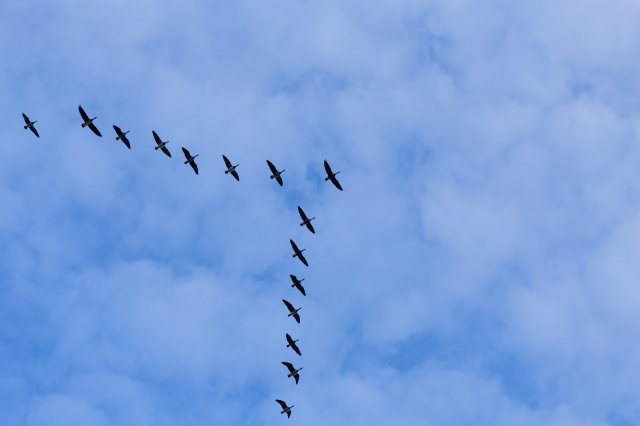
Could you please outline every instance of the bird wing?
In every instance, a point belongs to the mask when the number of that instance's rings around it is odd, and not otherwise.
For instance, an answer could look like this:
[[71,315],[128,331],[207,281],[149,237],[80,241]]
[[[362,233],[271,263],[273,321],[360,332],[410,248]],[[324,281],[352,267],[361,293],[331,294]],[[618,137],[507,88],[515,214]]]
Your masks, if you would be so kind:
[[288,408],[286,403],[283,401],[278,399],[274,400],[281,406],[283,410],[286,410]]
[[190,153],[186,148],[182,147],[182,150],[187,160],[189,160],[191,158],[191,154]]
[[291,410],[290,410],[286,412],[288,418],[290,418],[291,414]]
[[298,324],[299,322],[300,324],[300,317],[298,313],[297,312],[292,315]]
[[36,128],[34,127],[36,126],[31,126],[30,129],[38,138],[40,137],[38,132]]
[[308,218],[305,213],[301,208],[300,206],[297,206],[299,214],[303,221],[303,222],[308,220]]
[[299,289],[298,290],[304,295],[302,296],[306,296],[306,292],[303,286],[300,283],[295,286]]
[[295,380],[295,382],[297,385],[299,381],[299,377],[300,377],[298,373],[295,373],[293,376]]
[[94,125],[92,121],[88,126],[97,136],[102,137],[101,133],[100,132],[95,125]]
[[300,252],[295,242],[291,239],[290,238],[290,243],[292,247],[292,248],[296,254],[300,253]]
[[290,344],[291,348],[300,356],[302,355],[300,350],[295,342],[294,342]]
[[311,222],[307,222],[306,225],[306,226],[311,233],[315,234],[315,230]]
[[307,261],[301,251],[298,255],[298,257],[304,265],[308,267],[309,266]]
[[169,157],[171,157],[172,156],[170,152],[166,146],[163,146],[161,149],[161,151]]
[[118,136],[122,136],[122,132],[120,128],[116,125],[113,125],[113,127],[115,131]]
[[126,135],[123,134],[121,138],[122,142],[126,145],[128,149],[131,149],[131,146],[129,141]]
[[282,175],[277,175],[275,178],[277,182],[280,186],[283,186],[283,180],[281,176]]
[[330,176],[332,173],[331,167],[330,166],[327,161],[328,160],[324,160],[324,167],[327,174],[328,175]]
[[333,175],[330,179],[332,183],[333,183],[336,188],[342,191],[343,189],[340,184],[336,177],[334,176]]
[[239,181],[239,176],[236,170],[235,169],[230,172],[233,177],[238,181]]
[[232,165],[228,158],[224,155],[223,154],[223,159],[228,170],[231,166],[232,168]]
[[292,364],[288,362],[282,362],[283,365],[287,367],[290,372],[296,371],[295,370]]
[[287,309],[291,312],[295,310],[292,304],[286,300],[284,299],[282,299],[283,303],[286,305]]
[[158,146],[160,146],[162,144],[162,140],[161,139],[156,132],[152,130],[152,133],[155,141]]
[[79,104],[78,109],[81,116],[84,121],[85,122],[89,120],[89,118],[88,116],[82,107]]
[[189,163],[194,171],[197,176],[198,174],[198,167],[194,160]]
[[23,113],[22,112],[23,119],[27,125],[31,122],[30,121],[27,115]]
[[268,160],[266,160],[267,163],[270,170],[273,175],[277,174],[277,169],[273,164],[273,163]]

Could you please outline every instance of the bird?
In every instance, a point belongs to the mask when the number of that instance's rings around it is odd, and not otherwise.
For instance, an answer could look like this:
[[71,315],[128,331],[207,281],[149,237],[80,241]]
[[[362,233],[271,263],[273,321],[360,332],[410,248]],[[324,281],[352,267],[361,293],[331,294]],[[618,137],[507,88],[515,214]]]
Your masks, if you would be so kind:
[[182,150],[186,159],[187,160],[183,163],[186,165],[186,164],[190,164],[196,175],[198,175],[198,168],[196,162],[195,164],[195,159],[199,154],[194,155],[196,156],[191,156],[190,152],[187,149],[183,147],[182,146]]
[[302,296],[306,296],[306,293],[304,288],[301,283],[303,280],[304,282],[304,278],[299,280],[295,275],[290,274],[291,281],[294,283],[290,286],[296,288],[304,295]]
[[297,385],[299,381],[299,372],[302,368],[302,367],[295,369],[293,365],[291,363],[287,362],[282,362],[283,365],[286,366],[289,371],[289,373],[287,377],[293,377],[295,381]]
[[287,344],[288,342],[287,347],[289,347],[293,349],[295,353],[296,353],[300,356],[302,355],[300,350],[296,344],[296,342],[299,340],[293,340],[289,334],[287,332],[286,336]]
[[236,170],[235,171],[236,167],[240,164],[232,165],[232,164],[228,158],[224,155],[223,154],[223,159],[227,168],[225,171],[225,175],[226,174],[230,173],[238,182],[239,180],[239,176]]
[[93,132],[95,134],[99,137],[103,137],[93,122],[97,117],[89,118],[89,117],[81,106],[79,104],[78,109],[80,114],[83,120],[83,122],[81,126],[83,128],[88,126]]
[[114,125],[113,126],[113,127],[117,135],[116,140],[120,140],[126,145],[128,149],[132,149],[129,141],[126,135],[130,132],[128,131],[122,132],[122,131],[118,126]]
[[324,180],[326,181],[331,180],[335,187],[341,191],[343,190],[343,189],[340,184],[336,178],[336,175],[341,172],[340,171],[333,173],[330,166],[327,161],[328,160],[324,160],[324,167],[327,174],[327,176]]
[[299,224],[301,225],[299,226],[306,226],[307,228],[310,232],[315,234],[315,231],[313,226],[310,222],[316,218],[314,217],[310,219],[307,217],[305,213],[299,205],[298,207],[298,211],[301,218],[303,222]]
[[282,299],[283,302],[289,311],[289,312],[288,316],[292,316],[296,321],[298,323],[300,323],[300,317],[298,313],[299,310],[301,310],[301,307],[296,309],[294,307],[291,303],[284,299]]
[[290,418],[291,414],[291,410],[294,406],[295,405],[290,406],[286,406],[288,405],[282,400],[277,399],[275,400],[282,408],[282,410],[280,414],[284,414],[286,413],[288,418]]
[[169,157],[173,157],[172,156],[170,152],[166,146],[169,142],[170,141],[165,141],[163,142],[156,132],[152,129],[152,133],[157,146],[153,148],[156,150],[161,149],[162,152]]
[[282,171],[278,171],[274,164],[268,160],[266,160],[267,164],[270,169],[271,173],[270,179],[274,179],[275,178],[278,184],[282,187],[283,185],[283,181],[281,175],[285,170],[283,169]]
[[30,129],[38,138],[40,137],[38,132],[34,125],[37,121],[35,121],[31,122],[29,118],[26,114],[22,113],[22,116],[26,124],[24,127],[25,130]]
[[291,257],[298,257],[301,262],[306,266],[308,267],[309,266],[307,261],[302,252],[306,250],[307,249],[299,250],[299,249],[296,244],[292,239],[290,239],[290,243],[294,251],[294,255]]

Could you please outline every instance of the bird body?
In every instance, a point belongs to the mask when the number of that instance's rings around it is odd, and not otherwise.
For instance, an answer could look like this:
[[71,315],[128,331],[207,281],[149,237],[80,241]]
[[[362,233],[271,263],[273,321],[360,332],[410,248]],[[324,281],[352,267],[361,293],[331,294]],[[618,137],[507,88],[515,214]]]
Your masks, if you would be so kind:
[[79,104],[78,109],[80,114],[83,120],[81,127],[89,127],[92,131],[95,134],[99,137],[103,137],[93,122],[97,117],[89,118],[89,117],[83,108]]
[[336,176],[340,171],[334,173],[331,168],[327,161],[328,160],[324,160],[324,167],[327,174],[327,178],[326,176],[324,180],[326,181],[330,180],[336,188],[342,191],[343,189],[341,185],[337,179]]
[[30,129],[32,133],[36,135],[36,137],[40,137],[38,132],[34,125],[37,121],[30,121],[29,117],[26,114],[22,113],[23,120],[24,120],[26,124],[24,127],[25,130]]
[[271,172],[270,179],[276,179],[277,183],[281,186],[283,186],[283,181],[281,175],[285,170],[283,169],[282,171],[278,171],[274,164],[271,161],[267,160],[266,161]]

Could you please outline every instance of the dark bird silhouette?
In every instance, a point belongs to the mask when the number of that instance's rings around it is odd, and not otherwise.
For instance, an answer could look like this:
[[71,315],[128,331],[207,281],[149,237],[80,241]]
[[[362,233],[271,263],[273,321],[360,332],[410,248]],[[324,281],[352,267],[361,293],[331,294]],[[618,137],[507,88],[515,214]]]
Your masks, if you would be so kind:
[[30,129],[32,133],[36,135],[36,137],[40,137],[38,132],[34,125],[37,121],[35,121],[31,122],[29,118],[26,114],[22,113],[22,116],[26,124],[23,129]]
[[289,371],[289,373],[287,377],[293,377],[295,381],[297,385],[299,381],[299,373],[302,368],[295,369],[293,365],[291,363],[287,362],[282,362],[283,365],[286,366]]
[[182,146],[182,150],[186,159],[187,160],[183,163],[186,165],[186,164],[190,164],[196,175],[198,175],[198,168],[196,162],[195,164],[195,159],[199,154],[194,155],[196,156],[191,156],[190,152],[187,149],[183,147]]
[[132,149],[129,141],[126,135],[130,132],[128,131],[122,132],[122,131],[118,126],[114,125],[113,126],[113,127],[117,135],[116,140],[120,140],[125,144],[128,149]]
[[157,146],[153,148],[156,150],[160,149],[163,153],[169,157],[173,157],[172,156],[170,152],[166,146],[169,142],[170,141],[162,141],[160,137],[158,135],[153,129],[152,132],[155,141],[157,145]]
[[286,336],[287,344],[288,342],[287,347],[289,347],[293,349],[295,353],[296,353],[300,356],[302,355],[300,350],[296,344],[296,342],[299,340],[293,340],[289,334],[287,332]]
[[300,280],[294,275],[290,274],[291,281],[294,283],[290,286],[297,288],[305,297],[306,295],[306,293],[304,288],[301,283],[304,281],[304,278]]
[[230,173],[238,182],[239,180],[239,176],[236,170],[235,171],[236,167],[240,164],[232,165],[232,164],[228,158],[224,155],[223,154],[223,159],[227,168],[225,171],[225,175],[226,174]]
[[78,109],[80,114],[83,120],[81,127],[89,127],[93,132],[95,134],[100,137],[102,137],[101,133],[100,132],[94,124],[93,121],[98,117],[89,118],[89,117],[81,106],[79,104]]
[[343,189],[337,179],[336,176],[340,171],[333,173],[330,166],[326,160],[324,160],[324,167],[327,174],[327,177],[325,177],[325,181],[329,180],[333,183],[336,188],[342,191]]
[[285,170],[283,169],[282,171],[278,171],[274,164],[268,160],[266,160],[266,161],[271,172],[270,179],[274,179],[275,178],[277,182],[280,186],[283,186],[283,181],[281,175]]
[[275,400],[282,408],[281,414],[285,414],[286,413],[288,418],[290,418],[291,414],[291,411],[294,406],[295,405],[290,406],[286,406],[288,405],[283,401],[278,399]]
[[305,213],[299,205],[298,207],[298,211],[301,218],[303,222],[299,224],[301,225],[299,226],[306,226],[307,228],[310,232],[315,234],[315,231],[313,226],[310,222],[316,218],[314,217],[310,219],[309,219]]
[[282,299],[283,302],[289,311],[289,312],[288,316],[292,316],[296,321],[298,323],[300,323],[300,317],[298,313],[298,311],[302,309],[300,308],[295,309],[293,305],[291,303],[284,299]]
[[290,243],[294,251],[294,255],[291,257],[298,257],[301,262],[306,266],[308,267],[309,266],[307,261],[302,252],[306,250],[307,249],[300,250],[292,239],[290,239]]

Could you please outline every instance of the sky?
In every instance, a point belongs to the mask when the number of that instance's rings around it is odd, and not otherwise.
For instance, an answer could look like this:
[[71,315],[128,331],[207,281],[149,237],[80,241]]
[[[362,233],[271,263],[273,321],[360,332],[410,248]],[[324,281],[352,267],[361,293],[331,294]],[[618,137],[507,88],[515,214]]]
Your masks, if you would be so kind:
[[[234,1],[39,1],[5,2],[0,9],[0,247],[0,424],[5,425],[439,425],[640,425],[640,79],[640,2],[629,0],[508,1],[504,0]],[[79,104],[96,120],[102,139],[80,126]],[[323,180],[325,158],[338,171],[343,193]],[[182,163],[181,145],[198,154],[199,176]],[[152,129],[169,142],[173,159],[153,149]],[[269,179],[267,158],[285,171],[282,189]],[[298,204],[314,219],[316,235],[299,226]],[[290,237],[306,250],[308,269],[291,256]],[[239,165],[240,183],[224,173],[223,153]],[[282,298],[302,307],[300,325],[288,317]],[[131,151],[114,138],[113,123],[130,132]],[[288,378],[282,360],[303,368],[298,386]],[[22,111],[37,121],[40,140],[23,128]],[[290,287],[289,273],[305,279],[306,298]],[[286,347],[285,332],[300,340],[301,358]],[[291,419],[281,414],[276,397],[295,405]]]

